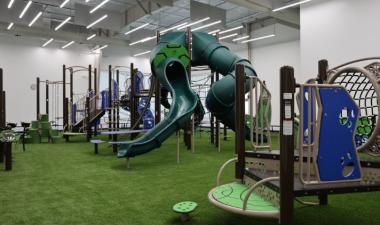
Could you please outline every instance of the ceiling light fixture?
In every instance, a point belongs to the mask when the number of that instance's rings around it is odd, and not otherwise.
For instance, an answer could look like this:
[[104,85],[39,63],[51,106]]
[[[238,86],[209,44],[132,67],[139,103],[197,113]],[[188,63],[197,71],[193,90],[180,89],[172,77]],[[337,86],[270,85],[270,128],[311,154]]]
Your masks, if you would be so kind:
[[71,17],[69,17],[67,18],[58,25],[55,29],[56,32],[58,30],[69,21],[71,20]]
[[109,0],[105,0],[96,6],[91,10],[90,11],[91,14],[97,10],[101,7],[108,2],[109,2]]
[[311,1],[313,0],[306,0],[298,2],[283,6],[284,7],[280,7],[272,10],[274,12],[280,11],[288,8],[294,7],[298,5],[300,5],[304,3],[306,3]]
[[181,30],[188,27],[201,23],[210,19],[210,17],[207,17],[202,19],[189,24],[187,24],[183,26],[177,28],[177,30]]
[[98,23],[102,21],[108,17],[108,15],[107,14],[103,16],[92,23],[86,27],[88,29],[92,27]]
[[241,43],[244,43],[256,41],[269,38],[274,37],[275,37],[275,34],[270,34],[272,35],[268,35],[264,36],[251,39],[242,41]]
[[32,1],[28,1],[28,2],[22,11],[19,17],[21,19],[25,14],[31,5],[32,3]]
[[75,41],[72,41],[67,44],[63,46],[62,45],[62,49],[64,49],[75,43]]
[[232,28],[219,32],[219,34],[222,34],[233,31],[243,28],[242,24],[241,26],[236,27]]
[[62,2],[62,4],[58,7],[62,8],[71,0],[64,0],[64,2]]
[[151,52],[152,51],[148,51],[140,53],[134,55],[134,57],[135,57],[147,54]]
[[50,39],[43,44],[42,47],[45,47],[49,44],[55,39],[52,38]]
[[88,40],[94,39],[92,38],[96,37],[96,34],[93,34],[86,38]]
[[246,35],[248,36],[244,36],[237,38],[236,38],[231,41],[235,41],[233,42],[246,39],[250,37],[251,36]]
[[220,32],[220,29],[218,29],[208,32],[208,34],[212,34],[212,35],[218,32]]
[[40,11],[29,24],[28,26],[31,27],[38,19],[42,14],[42,11]]
[[235,33],[221,37],[219,37],[219,40],[221,40],[236,36],[238,35],[238,33]]
[[14,23],[12,22],[8,25],[7,30],[9,30],[13,27]]
[[130,43],[129,46],[130,46],[140,43],[146,42],[152,40],[156,38],[156,36],[149,36],[151,37],[147,37],[137,41]]
[[139,26],[133,29],[126,32],[125,35],[127,35],[138,30],[143,28],[144,27],[148,26],[149,24],[150,23],[146,23],[144,24]]
[[108,47],[108,45],[104,45],[104,46],[99,47],[92,50],[91,52],[99,51],[103,49]]
[[8,5],[8,9],[10,9],[12,6],[14,2],[14,0],[10,0]]
[[160,31],[160,34],[163,34],[171,30],[173,30],[180,27],[184,26],[188,24],[189,23],[186,22],[182,23],[178,25],[176,25],[172,27],[166,29],[162,31]]
[[195,31],[209,27],[220,23],[223,21],[219,20],[208,24],[206,24],[202,26],[192,29],[192,31]]

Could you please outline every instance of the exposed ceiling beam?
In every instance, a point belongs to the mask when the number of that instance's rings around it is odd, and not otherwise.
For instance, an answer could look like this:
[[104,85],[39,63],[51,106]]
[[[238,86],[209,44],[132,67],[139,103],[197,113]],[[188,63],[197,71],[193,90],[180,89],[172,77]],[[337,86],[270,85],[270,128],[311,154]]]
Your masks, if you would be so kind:
[[269,16],[270,17],[278,19],[278,20],[290,25],[299,27],[300,23],[300,16],[298,11],[294,9],[290,9],[285,11],[277,12],[272,12],[272,6],[270,1],[266,0],[227,0],[230,2],[240,6],[245,7],[253,11],[258,11],[262,13],[258,14],[261,18],[265,18]]

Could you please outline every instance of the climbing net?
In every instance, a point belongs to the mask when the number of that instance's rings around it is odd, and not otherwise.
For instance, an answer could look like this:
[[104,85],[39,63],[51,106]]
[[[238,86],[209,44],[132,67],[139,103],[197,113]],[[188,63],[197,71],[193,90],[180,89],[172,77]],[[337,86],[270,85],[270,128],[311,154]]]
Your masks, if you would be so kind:
[[380,73],[380,63],[373,63],[363,68],[359,67],[344,67],[338,70],[330,70],[330,76],[329,83],[336,84],[343,86],[349,93],[359,107],[360,109],[360,117],[357,123],[357,127],[355,135],[355,141],[358,150],[363,150],[372,155],[380,156],[380,138],[377,134],[379,130],[379,107],[380,87],[377,82],[377,78]]

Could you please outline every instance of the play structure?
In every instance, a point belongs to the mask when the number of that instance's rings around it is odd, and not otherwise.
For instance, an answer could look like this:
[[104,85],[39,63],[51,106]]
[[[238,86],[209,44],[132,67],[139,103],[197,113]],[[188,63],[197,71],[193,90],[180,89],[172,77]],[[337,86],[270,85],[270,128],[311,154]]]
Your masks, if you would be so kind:
[[4,167],[6,171],[8,171],[12,170],[12,143],[14,139],[14,134],[10,131],[10,127],[6,125],[6,93],[3,88],[3,70],[4,69],[0,68],[0,132],[1,130],[0,139],[0,164],[4,162]]
[[[380,74],[380,68],[379,57],[373,57],[371,58],[367,58],[351,61],[328,70],[324,83],[335,84],[343,86],[349,93],[359,107],[360,115],[355,133],[355,143],[359,151],[363,151],[372,156],[380,156],[380,136],[378,135],[380,127],[379,112],[380,88],[378,81]],[[347,121],[345,117],[341,119],[343,124]],[[365,63],[368,64],[363,67],[357,65]],[[327,61],[322,61],[321,63],[327,64]]]
[[[234,86],[234,74],[233,72],[235,63],[243,63],[247,68],[248,75],[255,76],[255,72],[247,60],[241,59],[232,53],[225,47],[220,44],[214,36],[201,32],[195,32],[191,33],[189,29],[187,32],[173,32],[160,36],[158,44],[153,50],[151,56],[151,62],[153,74],[158,78],[162,86],[168,89],[172,96],[172,102],[170,110],[168,114],[162,122],[157,125],[143,136],[133,141],[121,145],[118,153],[118,157],[132,157],[146,153],[157,147],[172,134],[181,128],[186,128],[192,115],[200,101],[197,95],[191,88],[189,81],[189,75],[191,66],[201,66],[206,65],[210,67],[212,71],[225,75],[223,79],[216,81],[211,88],[206,99],[206,106],[222,123],[233,130],[235,129],[234,114],[234,98],[230,93],[224,90],[233,90]],[[246,126],[246,135],[250,138],[250,128]],[[194,124],[191,129],[194,131]]]
[[[257,77],[248,76],[244,65],[240,64],[236,65],[235,76],[236,137],[235,150],[237,157],[227,161],[220,169],[217,178],[216,187],[209,192],[208,197],[211,203],[224,210],[246,216],[274,218],[279,219],[280,224],[285,225],[294,224],[293,204],[294,200],[306,205],[327,205],[329,194],[337,194],[359,192],[380,191],[380,165],[377,161],[360,160],[358,152],[360,148],[355,140],[355,132],[360,125],[361,109],[345,87],[335,84],[326,84],[329,72],[326,61],[322,60],[319,64],[319,75],[317,79],[313,79],[305,84],[296,84],[293,68],[287,66],[280,69],[280,151],[269,148],[260,152],[258,147],[247,151],[245,146],[246,134],[246,129],[243,123],[245,116],[245,94],[248,90],[251,94]],[[220,183],[223,172],[229,164],[236,164],[235,182],[224,184]],[[313,202],[305,202],[298,198],[304,196],[318,196],[319,201]],[[295,100],[298,104],[299,113],[295,112]],[[299,130],[294,128],[299,123]],[[257,101],[256,98],[249,101]],[[299,122],[295,121],[298,116]]]

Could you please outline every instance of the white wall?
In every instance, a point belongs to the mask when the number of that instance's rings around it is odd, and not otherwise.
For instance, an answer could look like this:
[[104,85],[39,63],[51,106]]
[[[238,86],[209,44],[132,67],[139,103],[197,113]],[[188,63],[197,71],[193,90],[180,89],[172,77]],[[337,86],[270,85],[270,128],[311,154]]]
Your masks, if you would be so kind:
[[[58,47],[53,45],[49,48],[40,48],[41,44],[39,40],[2,36],[0,39],[0,66],[4,71],[4,86],[7,96],[7,122],[11,122],[29,121],[35,119],[36,115],[36,91],[31,89],[31,85],[36,83],[36,77],[39,76],[41,80],[52,80],[50,81],[62,80],[62,64],[73,65],[81,65],[86,66],[94,63],[94,55],[85,54],[78,45],[75,51],[69,49],[63,50]],[[74,91],[79,92],[86,90],[87,84],[87,73],[79,73],[75,80]],[[45,113],[45,85],[41,83],[41,113]],[[61,93],[59,93],[59,99],[63,99]]]
[[279,71],[282,66],[288,65],[294,67],[296,75],[300,73],[300,44],[298,40],[294,40],[296,41],[286,42],[258,47],[254,47],[252,50],[252,54],[253,58],[252,63],[260,79],[266,81],[267,87],[271,91],[272,97],[272,125],[279,125],[279,113],[280,109],[279,108],[280,104],[279,99]]
[[380,1],[376,0],[320,0],[302,5],[301,12],[301,67],[302,75],[304,79],[317,75],[317,63],[319,59],[328,59],[331,67],[354,59],[371,56],[378,56],[380,52],[380,47],[379,43],[380,31],[379,27],[380,15],[379,11],[380,7]]

